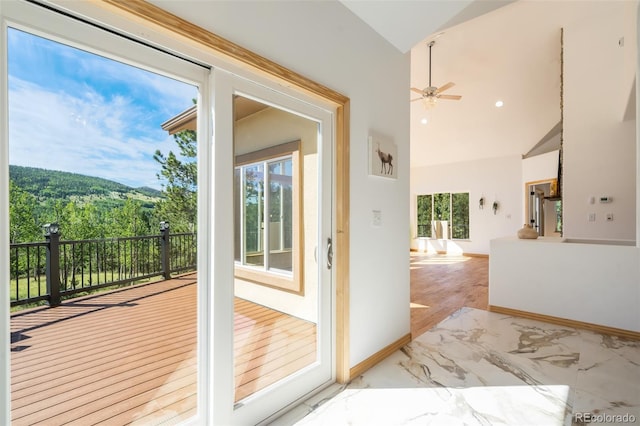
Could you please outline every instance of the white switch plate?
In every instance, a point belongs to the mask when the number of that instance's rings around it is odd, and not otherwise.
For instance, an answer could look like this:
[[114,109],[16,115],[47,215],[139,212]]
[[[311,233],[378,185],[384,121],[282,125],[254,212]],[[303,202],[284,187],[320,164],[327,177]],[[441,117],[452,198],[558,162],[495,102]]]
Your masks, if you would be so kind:
[[595,222],[596,220],[596,214],[594,213],[589,213],[589,214],[588,218],[589,222]]
[[372,210],[372,226],[377,227],[381,227],[382,225],[382,214],[381,210]]

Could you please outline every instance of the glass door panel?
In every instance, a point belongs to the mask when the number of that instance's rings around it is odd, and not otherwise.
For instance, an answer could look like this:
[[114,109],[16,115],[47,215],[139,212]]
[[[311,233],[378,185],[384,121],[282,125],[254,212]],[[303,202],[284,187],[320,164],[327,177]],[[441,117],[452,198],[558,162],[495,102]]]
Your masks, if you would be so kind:
[[234,195],[241,202],[235,207],[234,226],[241,234],[238,240],[244,242],[242,261],[235,263],[234,359],[235,369],[235,399],[236,403],[282,380],[317,361],[318,291],[318,264],[314,262],[302,263],[306,253],[310,259],[319,243],[317,218],[318,202],[318,122],[309,119],[247,97],[237,95],[234,99],[234,149],[236,174],[242,177],[241,193]]
[[[113,424],[179,422],[193,418],[198,413],[198,317],[196,159],[198,143],[194,120],[188,127],[172,128],[171,119],[192,106],[209,71],[26,2],[3,5],[3,17],[20,16],[19,22],[31,22],[38,31],[24,24],[4,25],[1,39],[6,45],[8,78],[8,115],[1,120],[8,123],[9,182],[1,182],[10,199],[10,245],[1,249],[10,266],[2,278],[11,288],[0,311],[10,313],[11,424],[109,423]],[[56,42],[47,37],[46,28],[56,27]],[[181,189],[180,198],[172,198]]]
[[[226,321],[232,348],[232,373],[222,352],[214,366],[215,388],[224,399],[228,388],[233,390],[232,413],[218,412],[218,422],[234,424],[257,424],[322,385],[331,381],[334,376],[332,349],[331,295],[332,291],[331,269],[327,267],[326,256],[331,233],[332,192],[331,175],[332,113],[220,70],[214,73],[216,97],[216,180],[216,194],[234,192],[218,199],[217,217],[230,218],[228,225],[217,221],[214,225],[218,241],[233,232],[233,257],[226,254],[224,244],[216,245],[218,253],[214,255],[214,269],[219,276],[214,303],[214,315],[220,327]],[[224,330],[218,329],[218,338],[227,339]],[[230,288],[226,287],[226,277],[233,277]],[[233,142],[231,147],[224,146],[230,138]],[[231,210],[225,200],[232,202]]]

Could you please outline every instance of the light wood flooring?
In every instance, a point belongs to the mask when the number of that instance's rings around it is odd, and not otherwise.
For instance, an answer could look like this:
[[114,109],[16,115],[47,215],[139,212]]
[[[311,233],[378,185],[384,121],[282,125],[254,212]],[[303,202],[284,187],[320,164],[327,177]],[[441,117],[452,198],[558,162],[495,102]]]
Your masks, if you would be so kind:
[[[72,300],[56,308],[38,308],[11,315],[11,373],[12,425],[71,425],[106,424],[111,425],[176,423],[194,415],[197,409],[196,302],[196,275],[192,274],[173,279]],[[280,379],[315,360],[315,325],[236,297],[234,321],[236,401]]]
[[414,338],[427,331],[461,307],[469,307],[488,310],[488,257],[473,257],[460,255],[429,254],[417,252],[411,252],[410,272],[411,298],[411,334]]

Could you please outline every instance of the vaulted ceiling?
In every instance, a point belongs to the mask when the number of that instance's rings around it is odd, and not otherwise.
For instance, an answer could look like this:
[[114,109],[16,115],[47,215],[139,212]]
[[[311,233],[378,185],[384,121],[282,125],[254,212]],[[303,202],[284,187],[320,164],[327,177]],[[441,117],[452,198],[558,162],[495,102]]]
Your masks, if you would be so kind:
[[[422,89],[428,86],[428,41],[437,40],[432,50],[432,84],[438,87],[452,81],[456,85],[444,93],[462,95],[461,101],[439,100],[435,107],[426,110],[421,101],[411,102],[411,167],[525,154],[542,142],[557,137],[560,118],[560,37],[562,27],[574,21],[585,19],[584,2],[520,0],[516,2],[474,1],[375,2],[343,0],[344,4],[402,52],[411,43],[411,87]],[[407,88],[407,101],[418,97]],[[494,105],[499,99],[505,104],[500,108]],[[428,124],[421,124],[425,117]]]

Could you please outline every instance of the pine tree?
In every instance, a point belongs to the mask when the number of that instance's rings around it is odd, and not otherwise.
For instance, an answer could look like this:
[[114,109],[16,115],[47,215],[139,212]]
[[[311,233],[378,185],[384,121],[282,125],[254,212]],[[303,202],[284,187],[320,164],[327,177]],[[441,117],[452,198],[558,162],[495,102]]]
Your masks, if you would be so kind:
[[179,157],[171,150],[166,157],[158,149],[154,155],[154,159],[162,166],[158,178],[164,181],[162,191],[165,198],[156,205],[156,216],[159,221],[168,220],[173,232],[195,232],[197,220],[197,141],[196,132],[191,130],[185,130],[174,135],[174,139],[179,149]]

